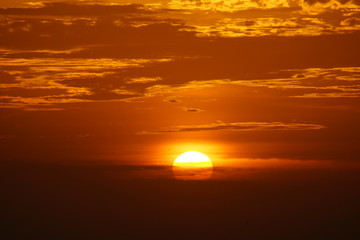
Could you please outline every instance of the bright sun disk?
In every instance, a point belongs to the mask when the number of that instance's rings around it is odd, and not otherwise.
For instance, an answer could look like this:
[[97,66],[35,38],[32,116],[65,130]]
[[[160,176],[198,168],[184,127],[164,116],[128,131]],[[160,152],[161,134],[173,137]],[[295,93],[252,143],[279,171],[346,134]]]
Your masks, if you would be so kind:
[[195,151],[189,151],[184,153],[177,157],[173,163],[173,171],[175,178],[183,180],[200,180],[209,179],[212,174],[212,169],[213,167],[212,162],[209,157],[202,153]]
[[208,167],[212,167],[212,163],[210,159],[205,154],[195,151],[189,151],[182,154],[178,157],[176,159],[174,162],[173,166],[182,166],[187,165],[191,166]]

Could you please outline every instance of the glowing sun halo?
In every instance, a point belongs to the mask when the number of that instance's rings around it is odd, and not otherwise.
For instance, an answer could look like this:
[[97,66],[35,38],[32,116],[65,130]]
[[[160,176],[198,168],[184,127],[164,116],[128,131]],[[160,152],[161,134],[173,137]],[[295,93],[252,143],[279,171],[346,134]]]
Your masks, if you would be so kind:
[[210,178],[212,174],[212,167],[213,169],[212,161],[205,154],[195,151],[189,151],[184,153],[177,157],[173,163],[173,174],[176,179],[185,180],[204,180]]

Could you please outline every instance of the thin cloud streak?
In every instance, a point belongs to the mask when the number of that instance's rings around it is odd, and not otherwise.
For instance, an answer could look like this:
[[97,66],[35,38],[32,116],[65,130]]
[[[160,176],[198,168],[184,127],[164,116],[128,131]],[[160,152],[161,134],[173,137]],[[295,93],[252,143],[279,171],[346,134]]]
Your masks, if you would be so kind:
[[[33,59],[23,58],[0,58],[0,63],[3,69],[0,73],[0,107],[5,108],[15,108],[34,109],[38,108],[42,111],[44,107],[54,108],[53,104],[58,104],[82,102],[110,100],[121,100],[141,96],[140,94],[129,89],[124,89],[125,81],[122,82],[109,88],[100,87],[100,84],[94,84],[94,79],[101,79],[117,71],[129,68],[140,68],[158,62],[170,61],[170,59],[114,59],[104,58],[94,59],[72,58],[37,58]],[[141,81],[160,80],[157,78],[147,79]],[[67,82],[71,80],[78,84],[71,84]],[[84,85],[84,81],[90,83]],[[61,110],[61,107],[56,108]]]
[[216,122],[218,123],[213,123],[205,125],[182,125],[164,128],[158,130],[142,131],[137,134],[151,134],[174,133],[184,132],[207,131],[259,131],[294,130],[318,130],[326,128],[325,126],[318,124],[294,123],[272,122],[236,122],[232,123]]
[[[360,97],[360,68],[358,67],[343,68],[319,68],[297,69],[290,69],[277,72],[265,73],[261,76],[258,76],[257,79],[246,78],[242,79],[225,79],[203,80],[198,80],[190,81],[184,84],[162,85],[159,84],[148,87],[146,93],[147,96],[152,96],[167,93],[173,93],[188,90],[221,87],[223,88],[235,86],[251,88],[257,89],[262,88],[269,90],[273,89],[282,91],[282,97],[309,98],[332,98],[341,97],[356,98]],[[274,78],[278,75],[283,75],[287,77]],[[289,92],[284,92],[286,90]]]

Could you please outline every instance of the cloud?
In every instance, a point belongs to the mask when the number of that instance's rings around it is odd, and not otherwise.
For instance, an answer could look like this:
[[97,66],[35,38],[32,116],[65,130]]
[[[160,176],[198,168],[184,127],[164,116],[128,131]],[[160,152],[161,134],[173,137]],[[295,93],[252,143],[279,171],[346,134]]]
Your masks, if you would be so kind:
[[[348,15],[359,12],[359,8],[349,7],[350,1],[341,2],[333,1],[325,4],[337,3],[337,9],[330,9],[327,5],[319,8],[323,11],[310,12],[309,7],[317,9],[319,4],[314,2],[303,4],[303,1],[291,1],[285,0],[275,1],[256,1],[248,0],[241,3],[237,1],[172,1],[167,5],[144,5],[136,4],[112,5],[61,3],[45,3],[44,7],[32,8],[0,8],[0,15],[4,16],[0,24],[0,31],[1,37],[0,46],[8,48],[33,49],[67,49],[82,46],[111,44],[118,46],[150,45],[154,48],[169,46],[169,42],[178,45],[191,41],[200,37],[248,37],[271,36],[313,36],[354,32],[358,30],[358,25],[354,24],[354,20],[348,20]],[[303,6],[307,6],[306,11],[300,11]],[[24,38],[29,41],[18,41]],[[126,46],[121,50],[126,52]],[[180,11],[183,7],[187,11]],[[187,4],[192,7],[187,9]],[[143,39],[148,39],[144,43]]]
[[171,96],[172,97],[165,98],[164,101],[170,103],[174,104],[179,103],[180,103],[183,101],[175,97]]
[[228,123],[219,122],[203,125],[182,125],[164,128],[158,130],[144,131],[138,133],[141,134],[150,134],[173,133],[185,132],[206,131],[264,131],[287,130],[317,130],[325,128],[325,126],[317,124],[295,123],[271,122],[240,122]]
[[89,94],[80,96],[76,96],[72,97],[72,99],[97,100],[101,101],[102,100],[117,100],[128,99],[141,96],[138,94],[130,94],[132,93],[125,94],[121,94],[111,91],[107,91],[102,90],[94,92],[93,92]]
[[247,10],[258,10],[289,9],[295,9],[299,8],[305,11],[324,9],[328,8],[333,9],[345,9],[356,6],[360,5],[360,0],[245,0],[241,1],[235,0],[227,0],[229,1],[217,0],[171,0],[168,6],[172,9],[181,9],[189,11],[193,10],[200,11],[228,12],[233,12]]
[[139,4],[110,5],[89,4],[57,2],[48,3],[44,2],[42,6],[35,8],[4,8],[0,9],[0,15],[16,15],[49,16],[105,16],[131,14],[152,13],[153,11],[146,9],[143,5]]
[[11,87],[7,88],[0,88],[0,95],[3,96],[14,97],[35,98],[42,97],[57,95],[61,95],[67,93],[66,89],[56,88],[26,88],[14,87]]
[[[247,97],[253,91],[261,92],[267,96],[307,98],[353,98],[360,97],[360,71],[358,67],[287,69],[277,71],[252,73],[250,69],[246,70],[229,68],[218,75],[218,70],[211,66],[218,66],[216,61],[204,58],[194,59],[122,59],[44,58],[27,59],[21,58],[1,58],[0,62],[3,69],[3,84],[0,84],[1,100],[1,107],[38,108],[34,106],[40,104],[44,107],[54,108],[54,104],[74,103],[98,101],[126,101],[130,99],[142,97],[143,99],[166,94],[171,94],[163,100],[173,104],[182,102],[172,94],[182,92],[210,88],[233,89],[246,90],[247,94],[240,97]],[[203,110],[198,108],[184,107],[180,109],[189,112],[198,112]],[[223,79],[206,79],[216,75],[231,77]],[[223,63],[224,69],[228,66]],[[196,77],[200,80],[192,80]],[[204,72],[203,69],[210,69]]]
[[251,88],[257,90],[261,89],[274,96],[291,97],[317,98],[324,97],[360,97],[360,67],[344,67],[342,68],[317,68],[295,69],[290,69],[253,75],[249,74],[241,79],[227,79],[199,80],[191,81],[181,84],[158,85],[158,84],[148,87],[146,94],[150,96],[158,95],[166,93],[172,93],[190,90],[197,90],[207,88],[228,88],[232,86],[236,87]]
[[190,112],[194,113],[203,111],[205,110],[197,109],[199,108],[187,107],[182,107],[181,109],[186,112]]
[[[151,45],[159,47],[159,45],[168,46],[170,41],[174,44],[179,44],[183,41],[187,42],[195,35],[188,26],[183,25],[170,20],[133,19],[129,18],[124,20],[116,18],[72,18],[23,18],[7,17],[0,20],[0,47],[6,49],[49,50],[59,50],[70,49],[89,46],[122,46],[122,51],[126,51],[126,46],[135,46],[133,45],[147,46]],[[26,37],[27,41],[20,41]],[[187,28],[190,31],[182,31]]]
[[360,5],[360,1],[358,0],[304,0],[304,3],[311,5],[319,4],[320,5],[326,5],[330,3],[335,4],[341,5],[345,5],[349,3],[355,4],[356,5]]
[[[274,95],[286,97],[359,97],[359,80],[343,81],[341,73],[336,72],[310,77],[307,69],[316,66],[320,68],[358,66],[358,52],[354,51],[360,38],[358,27],[358,9],[351,7],[327,10],[323,12],[304,12],[299,6],[301,1],[256,1],[248,0],[241,3],[237,1],[171,1],[166,10],[162,4],[154,5],[105,5],[81,3],[46,3],[42,6],[33,8],[4,8],[0,10],[3,17],[0,21],[0,90],[2,94],[2,105],[13,106],[40,104],[47,105],[74,102],[125,100],[135,97],[151,97],[185,90],[228,85],[235,85],[243,88],[264,89]],[[330,1],[305,3],[313,7]],[[201,6],[187,11],[186,4]],[[188,112],[199,112],[197,108],[183,108]],[[170,103],[179,103],[178,98],[164,100]],[[294,78],[290,76],[290,71],[296,72],[300,77]],[[235,8],[217,10],[216,6]],[[341,1],[341,6],[355,2]],[[205,5],[212,6],[212,9],[204,11]],[[335,74],[336,78],[332,79],[331,74]]]
[[[1,107],[15,107],[29,109],[42,109],[47,106],[53,110],[55,104],[110,100],[122,100],[132,98],[138,96],[142,96],[141,92],[126,89],[127,82],[123,79],[118,77],[114,77],[114,72],[129,68],[140,68],[158,62],[170,61],[167,59],[106,59],[102,58],[98,59],[68,58],[64,59],[60,58],[0,58],[0,63],[4,70],[0,72],[0,79]],[[160,80],[157,78],[142,78],[141,80],[146,82],[152,80]]]
[[346,26],[359,26],[360,24],[360,18],[356,17],[351,17],[353,18],[348,18],[342,21],[341,24],[341,25]]
[[16,83],[15,78],[15,77],[10,74],[6,71],[1,71],[0,69],[0,84],[12,84]]
[[141,77],[137,78],[131,78],[125,82],[128,84],[138,84],[154,82],[163,80],[159,77]]
[[[248,37],[271,36],[316,36],[326,34],[337,34],[358,31],[358,25],[354,24],[356,20],[351,21],[352,24],[340,24],[334,23],[332,24],[317,16],[308,16],[306,17],[290,18],[266,17],[260,17],[251,21],[251,25],[245,17],[237,18],[225,18],[218,21],[214,24],[205,26],[203,25],[194,25],[198,36],[211,36],[234,37]],[[345,20],[340,23],[348,23]]]

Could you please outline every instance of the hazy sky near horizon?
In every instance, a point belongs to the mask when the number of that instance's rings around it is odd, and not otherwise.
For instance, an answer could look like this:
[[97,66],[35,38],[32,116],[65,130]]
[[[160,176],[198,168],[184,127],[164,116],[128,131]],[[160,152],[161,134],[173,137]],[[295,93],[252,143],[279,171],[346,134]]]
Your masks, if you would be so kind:
[[360,1],[348,1],[323,0],[225,1],[216,0],[192,1],[171,0],[97,1],[4,1],[0,3],[0,141],[3,160],[10,161],[113,164],[122,165],[170,165],[176,156],[185,151],[198,150],[208,155],[218,167],[233,166],[303,168],[323,166],[324,162],[351,169],[359,160],[360,127]]

